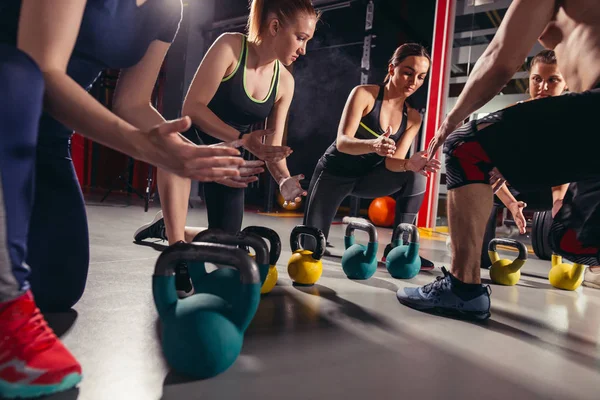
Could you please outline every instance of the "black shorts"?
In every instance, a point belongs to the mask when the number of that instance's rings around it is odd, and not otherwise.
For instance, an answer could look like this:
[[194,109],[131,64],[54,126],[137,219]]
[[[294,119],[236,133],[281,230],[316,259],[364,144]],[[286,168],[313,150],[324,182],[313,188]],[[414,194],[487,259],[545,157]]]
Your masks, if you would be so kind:
[[571,254],[585,252],[591,256],[588,262],[597,259],[600,246],[600,162],[597,158],[599,138],[598,118],[595,114],[600,108],[600,85],[592,90],[577,94],[573,93],[519,104],[491,114],[480,120],[472,121],[453,132],[447,139],[444,145],[448,191],[473,183],[489,184],[489,172],[496,166],[511,186],[526,198],[530,194],[551,196],[551,187],[570,183],[569,192],[564,200],[564,207],[556,217],[553,236],[557,251],[559,246],[568,245]]
[[[521,193],[545,190],[553,186],[600,177],[600,162],[597,161],[598,152],[599,121],[595,114],[600,108],[600,86],[592,90],[577,94],[569,94],[522,103],[491,114],[479,120],[470,122],[452,133],[447,139],[444,146],[447,168],[448,190],[472,183],[489,183],[489,171],[496,166],[512,186]],[[484,124],[491,125],[478,130]]]

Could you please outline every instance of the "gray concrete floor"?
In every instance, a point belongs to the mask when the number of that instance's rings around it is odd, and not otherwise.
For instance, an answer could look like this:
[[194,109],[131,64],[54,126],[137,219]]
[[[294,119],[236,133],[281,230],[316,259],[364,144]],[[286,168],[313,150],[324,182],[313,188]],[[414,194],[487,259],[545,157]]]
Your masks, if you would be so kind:
[[[291,285],[286,266],[290,256],[289,231],[302,220],[295,218],[279,218],[249,213],[245,214],[244,225],[262,225],[274,228],[282,236],[283,250],[278,266],[279,283],[270,295],[263,297],[258,311],[246,335],[242,354],[231,368],[215,378],[202,381],[187,381],[171,372],[163,359],[157,335],[157,316],[152,299],[151,276],[160,250],[158,246],[134,244],[132,235],[136,228],[153,217],[157,207],[145,214],[142,207],[89,203],[88,208],[91,235],[91,263],[87,287],[83,297],[71,313],[47,315],[52,325],[83,366],[84,378],[78,389],[52,398],[57,399],[337,399],[472,399],[596,399],[600,398],[600,291],[583,287],[572,293],[552,288],[544,277],[549,269],[549,262],[530,259],[523,270],[524,274],[519,284],[513,287],[493,286],[491,319],[483,325],[424,314],[400,305],[394,295],[398,288],[425,284],[441,273],[440,267],[451,262],[444,241],[422,240],[422,255],[436,262],[436,269],[409,280],[392,279],[383,267],[368,281],[352,281],[346,278],[337,258],[325,258],[323,276],[314,287],[298,288]],[[188,224],[206,226],[205,209],[190,209]],[[344,226],[334,225],[330,240],[339,248],[342,244]],[[391,230],[379,229],[380,243],[388,243]],[[489,274],[482,269],[482,275],[487,281]]]

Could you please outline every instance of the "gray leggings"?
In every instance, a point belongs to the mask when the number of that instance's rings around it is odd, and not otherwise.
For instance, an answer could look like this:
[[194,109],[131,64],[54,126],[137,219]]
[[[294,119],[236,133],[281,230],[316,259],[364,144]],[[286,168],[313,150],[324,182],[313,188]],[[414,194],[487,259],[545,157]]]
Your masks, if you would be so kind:
[[[329,172],[319,162],[316,167],[309,186],[303,224],[321,229],[327,239],[330,227],[338,208],[347,195],[352,195],[362,198],[374,198],[391,195],[397,192],[394,227],[401,223],[413,223],[423,201],[426,185],[426,176],[412,172],[393,172],[385,168],[383,163],[364,175],[356,178],[335,175]],[[314,239],[306,237],[302,242],[305,249],[314,250],[315,244]]]

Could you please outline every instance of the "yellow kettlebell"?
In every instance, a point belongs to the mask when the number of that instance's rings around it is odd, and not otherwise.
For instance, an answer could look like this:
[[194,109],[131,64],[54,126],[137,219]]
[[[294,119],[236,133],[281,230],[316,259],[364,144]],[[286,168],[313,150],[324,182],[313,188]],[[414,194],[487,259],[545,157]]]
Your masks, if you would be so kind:
[[248,226],[241,231],[244,232],[250,232],[258,235],[268,240],[270,245],[269,260],[269,269],[265,280],[261,288],[261,294],[266,294],[272,291],[278,280],[278,273],[276,265],[281,253],[281,241],[279,235],[273,230],[269,228],[261,226]]
[[[493,238],[488,245],[488,253],[493,265],[490,268],[490,277],[493,282],[501,285],[512,286],[518,283],[521,275],[520,271],[527,259],[527,247],[522,243],[512,239],[498,238]],[[519,253],[517,258],[513,261],[506,259],[501,259],[496,249],[497,244],[513,247],[517,249]]]
[[[306,285],[312,285],[316,283],[321,276],[322,272],[322,263],[321,259],[324,253],[326,245],[326,240],[322,231],[316,228],[303,225],[298,225],[291,231],[290,240],[291,249],[293,253],[288,263],[288,273],[290,277],[295,284]],[[304,249],[300,246],[298,238],[302,234],[308,235],[315,238],[317,244],[314,252],[309,250]]]
[[561,256],[554,254],[553,253],[551,261],[552,267],[548,275],[549,282],[554,287],[561,289],[573,291],[577,289],[582,284],[585,266],[577,263],[573,264],[563,263]]

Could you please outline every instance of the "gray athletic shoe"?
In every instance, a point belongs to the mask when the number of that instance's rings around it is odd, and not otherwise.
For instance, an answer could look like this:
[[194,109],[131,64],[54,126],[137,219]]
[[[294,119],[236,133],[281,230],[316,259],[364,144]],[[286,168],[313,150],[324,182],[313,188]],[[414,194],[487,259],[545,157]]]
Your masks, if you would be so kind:
[[428,284],[422,287],[414,288],[405,288],[397,290],[397,298],[402,304],[421,311],[425,311],[467,319],[482,321],[490,318],[490,295],[491,291],[489,286],[482,286],[483,292],[476,297],[469,300],[464,300],[452,290],[452,283],[450,275],[446,269],[442,267],[444,277],[437,277],[435,281]]
[[600,272],[596,272],[592,271],[589,267],[585,269],[583,284],[585,286],[597,289],[600,289]]

